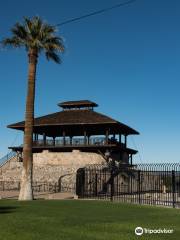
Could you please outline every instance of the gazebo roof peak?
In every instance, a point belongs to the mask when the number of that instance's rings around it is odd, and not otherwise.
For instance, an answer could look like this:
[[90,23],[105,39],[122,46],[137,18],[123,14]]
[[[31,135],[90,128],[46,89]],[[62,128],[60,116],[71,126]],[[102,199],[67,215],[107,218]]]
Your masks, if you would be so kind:
[[77,101],[67,101],[59,103],[58,106],[62,107],[64,109],[73,109],[77,108],[75,109],[80,108],[78,109],[83,108],[91,108],[96,107],[99,105],[97,104],[96,103],[89,100],[79,100]]

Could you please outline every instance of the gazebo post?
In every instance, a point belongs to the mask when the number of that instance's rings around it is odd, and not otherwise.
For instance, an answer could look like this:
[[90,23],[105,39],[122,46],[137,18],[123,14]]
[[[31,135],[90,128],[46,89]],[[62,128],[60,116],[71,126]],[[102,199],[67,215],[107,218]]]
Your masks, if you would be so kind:
[[127,147],[127,135],[125,135],[125,147]]
[[106,130],[106,144],[108,145],[109,132],[109,130]]
[[87,133],[85,129],[84,131],[84,145],[88,144],[87,143]]
[[46,145],[46,133],[43,133],[43,144]]
[[33,141],[36,141],[36,134],[34,132],[33,137]]
[[132,154],[130,154],[130,163],[132,166]]
[[121,134],[119,132],[119,142],[121,146]]
[[72,145],[72,136],[70,136],[70,145]]
[[65,139],[66,133],[65,135],[65,131],[63,131],[63,145],[66,145]]
[[90,142],[90,135],[88,135],[87,138],[87,143],[89,146]]
[[53,136],[53,146],[55,146],[55,138],[57,137]]

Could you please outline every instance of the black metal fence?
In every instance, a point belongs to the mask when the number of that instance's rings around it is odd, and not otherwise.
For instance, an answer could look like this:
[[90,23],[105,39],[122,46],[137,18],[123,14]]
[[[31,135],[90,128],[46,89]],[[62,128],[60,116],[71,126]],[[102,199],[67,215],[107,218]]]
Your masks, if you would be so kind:
[[138,164],[133,166],[125,165],[114,166],[94,165],[79,169],[77,173],[76,186],[76,194],[81,198],[108,199],[112,201],[119,201],[129,203],[147,204],[156,205],[163,205],[167,206],[180,207],[180,164]]
[[[178,207],[180,207],[180,163],[175,164],[139,164],[131,166],[130,165],[120,164],[119,166],[113,165],[108,166],[104,165],[90,165],[84,168],[80,168],[77,172],[76,177],[76,186],[73,185],[73,189],[69,188],[69,186],[61,186],[60,182],[33,182],[33,188],[34,192],[73,192],[75,191],[79,198],[104,199],[114,201],[119,201],[129,203],[160,205]],[[0,191],[20,190],[20,181],[0,181]]]

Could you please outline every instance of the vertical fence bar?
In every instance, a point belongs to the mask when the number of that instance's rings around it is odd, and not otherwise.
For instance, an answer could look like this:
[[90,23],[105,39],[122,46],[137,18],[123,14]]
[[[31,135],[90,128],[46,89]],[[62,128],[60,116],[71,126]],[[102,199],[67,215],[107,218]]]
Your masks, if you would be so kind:
[[97,198],[98,193],[97,195],[97,181],[98,177],[96,172],[95,174],[95,195]]
[[111,191],[110,200],[113,201],[114,189],[114,179],[113,170],[111,170]]
[[173,204],[173,208],[175,208],[175,172],[176,171],[172,170],[172,198]]
[[140,183],[141,179],[140,178],[141,170],[138,170],[138,201],[140,205],[141,203],[141,190],[140,192],[141,188],[141,181]]
[[[177,166],[176,169],[177,176],[178,184],[178,190],[177,188],[178,195],[177,195],[179,199],[180,197],[180,166]],[[179,204],[179,201],[178,202]]]

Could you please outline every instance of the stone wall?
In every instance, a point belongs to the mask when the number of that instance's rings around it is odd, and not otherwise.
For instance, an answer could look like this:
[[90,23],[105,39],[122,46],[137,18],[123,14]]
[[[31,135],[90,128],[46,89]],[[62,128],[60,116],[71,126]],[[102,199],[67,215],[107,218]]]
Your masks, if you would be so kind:
[[[33,181],[38,183],[42,182],[53,183],[57,183],[60,189],[66,191],[74,191],[76,182],[76,173],[78,169],[90,164],[100,164],[105,163],[104,158],[100,154],[87,152],[80,152],[79,150],[75,150],[71,152],[50,152],[46,150],[41,153],[35,153],[33,156]],[[17,157],[14,157],[4,165],[0,168],[1,173],[0,177],[0,181],[13,181],[17,182],[20,181],[22,168],[22,162],[18,162]]]

